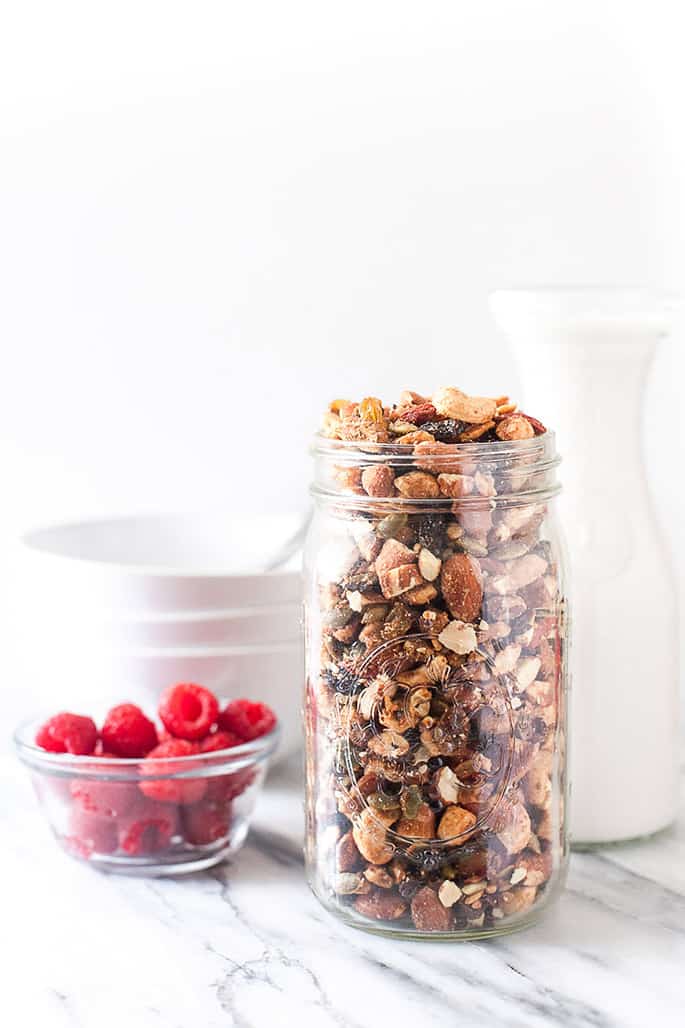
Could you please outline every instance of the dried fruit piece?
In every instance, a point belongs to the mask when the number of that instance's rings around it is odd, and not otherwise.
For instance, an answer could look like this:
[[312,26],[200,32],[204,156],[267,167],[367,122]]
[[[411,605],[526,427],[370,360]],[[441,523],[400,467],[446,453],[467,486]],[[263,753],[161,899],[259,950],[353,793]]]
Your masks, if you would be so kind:
[[426,421],[423,425],[423,430],[431,434],[434,439],[442,443],[452,444],[457,442],[461,434],[466,427],[466,422],[450,418],[443,418],[445,419],[434,421]]
[[402,420],[414,425],[423,425],[425,422],[430,421],[436,417],[437,412],[434,406],[430,403],[421,403],[402,410],[401,416]]

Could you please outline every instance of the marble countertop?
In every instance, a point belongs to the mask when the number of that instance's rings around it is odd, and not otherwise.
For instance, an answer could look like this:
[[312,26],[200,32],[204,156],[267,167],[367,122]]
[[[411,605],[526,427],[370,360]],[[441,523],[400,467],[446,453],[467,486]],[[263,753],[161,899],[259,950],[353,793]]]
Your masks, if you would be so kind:
[[589,1028],[672,1026],[685,1024],[685,776],[683,782],[683,816],[678,825],[649,842],[572,856],[568,887],[557,907],[535,928],[497,941],[447,944],[389,941],[340,925],[320,907],[305,885],[301,854],[302,808],[298,765],[275,770],[260,800],[251,835],[235,862],[185,879],[135,879],[103,875],[60,854],[37,810],[26,775],[9,754],[0,758],[2,841],[0,871],[5,951],[2,963],[4,1022],[10,1028],[39,1025],[52,1028],[253,1028],[295,1023],[316,1028],[378,1028],[382,1026],[523,1028],[553,1025]]

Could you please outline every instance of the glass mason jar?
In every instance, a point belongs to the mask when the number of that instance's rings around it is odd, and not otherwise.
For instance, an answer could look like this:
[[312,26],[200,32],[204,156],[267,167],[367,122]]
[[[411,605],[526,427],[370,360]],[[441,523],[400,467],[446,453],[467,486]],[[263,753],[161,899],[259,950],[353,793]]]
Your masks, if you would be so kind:
[[509,932],[531,923],[561,890],[569,853],[564,815],[567,803],[566,730],[568,618],[562,545],[554,513],[557,459],[552,432],[507,442],[408,445],[342,442],[316,437],[315,512],[306,548],[306,859],[310,884],[322,903],[346,922],[382,934],[415,938],[469,939]]

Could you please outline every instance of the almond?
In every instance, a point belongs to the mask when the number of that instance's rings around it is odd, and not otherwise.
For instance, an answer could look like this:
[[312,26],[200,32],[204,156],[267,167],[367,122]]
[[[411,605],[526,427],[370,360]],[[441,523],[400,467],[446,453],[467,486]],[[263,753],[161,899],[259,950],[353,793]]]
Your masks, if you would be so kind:
[[366,895],[357,896],[353,904],[358,913],[366,917],[381,921],[394,920],[402,917],[407,912],[407,904],[401,897],[386,889],[377,889]]
[[428,804],[423,803],[419,808],[414,818],[403,818],[396,824],[394,829],[397,834],[406,838],[421,839],[432,839],[435,835],[435,815]]
[[443,387],[433,395],[432,402],[439,414],[475,425],[484,423],[493,419],[496,413],[497,405],[494,399],[479,397],[470,397],[454,387]]
[[507,441],[533,438],[535,434],[533,427],[530,423],[527,418],[519,414],[514,414],[505,417],[497,424],[496,433],[499,439]]
[[414,446],[413,452],[416,458],[417,465],[430,471],[460,474],[466,474],[473,468],[473,464],[460,455],[455,456],[453,444],[436,442],[421,441]]
[[477,562],[467,554],[454,554],[443,563],[440,579],[443,597],[451,613],[456,620],[468,622],[475,621],[479,616],[483,597],[482,576]]
[[440,492],[444,496],[452,498],[459,498],[468,495],[473,491],[474,485],[474,481],[473,477],[467,475],[450,473],[440,473],[437,479]]
[[467,840],[468,834],[477,821],[476,815],[460,806],[448,806],[442,816],[437,831],[438,838],[452,840],[455,845],[461,845]]
[[440,496],[440,489],[436,480],[433,476],[425,472],[417,471],[406,474],[395,479],[395,487],[402,496],[408,498],[436,498]]
[[361,812],[352,829],[354,841],[359,851],[366,860],[373,864],[380,865],[387,863],[391,860],[395,852],[395,846],[387,839],[386,828],[392,824],[396,816],[390,812],[376,811],[367,808]]
[[368,495],[375,497],[387,497],[393,495],[394,477],[393,471],[388,467],[384,465],[373,465],[364,469],[361,474],[361,484]]
[[349,872],[357,870],[361,863],[361,856],[353,838],[352,832],[348,831],[340,839],[337,844],[336,851],[336,864],[338,872]]
[[448,932],[452,926],[453,919],[451,910],[442,905],[437,894],[429,886],[425,886],[416,893],[411,902],[411,914],[414,925],[419,931],[434,932]]

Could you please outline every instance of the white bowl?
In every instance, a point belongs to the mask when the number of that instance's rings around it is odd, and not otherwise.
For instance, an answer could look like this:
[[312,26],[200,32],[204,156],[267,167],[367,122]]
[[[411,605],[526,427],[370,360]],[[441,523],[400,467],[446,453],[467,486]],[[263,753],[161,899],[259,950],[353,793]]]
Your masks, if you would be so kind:
[[37,645],[25,655],[26,668],[30,671],[31,701],[49,706],[60,702],[60,695],[65,694],[92,697],[91,706],[128,701],[138,702],[149,712],[156,710],[158,699],[164,689],[177,682],[196,682],[223,696],[242,697],[269,704],[277,714],[283,730],[277,759],[286,758],[301,746],[301,701],[304,677],[303,645],[301,641],[268,646],[198,647],[191,649],[143,649],[136,651],[109,651],[95,645],[89,646],[86,638],[83,647],[75,649],[67,641],[62,649]]
[[297,604],[227,611],[181,612],[143,616],[105,617],[103,612],[97,611],[100,617],[82,615],[53,606],[44,607],[35,603],[29,619],[30,632],[52,644],[71,640],[73,646],[81,646],[87,633],[89,645],[97,645],[107,649],[130,650],[210,646],[214,647],[264,645],[297,642],[301,634],[302,608]]
[[299,604],[301,589],[299,569],[265,571],[303,524],[302,514],[238,516],[216,514],[131,517],[73,523],[40,528],[24,536],[20,578],[28,592],[41,597],[42,601],[76,612],[101,609],[119,615],[237,609],[269,605]]

